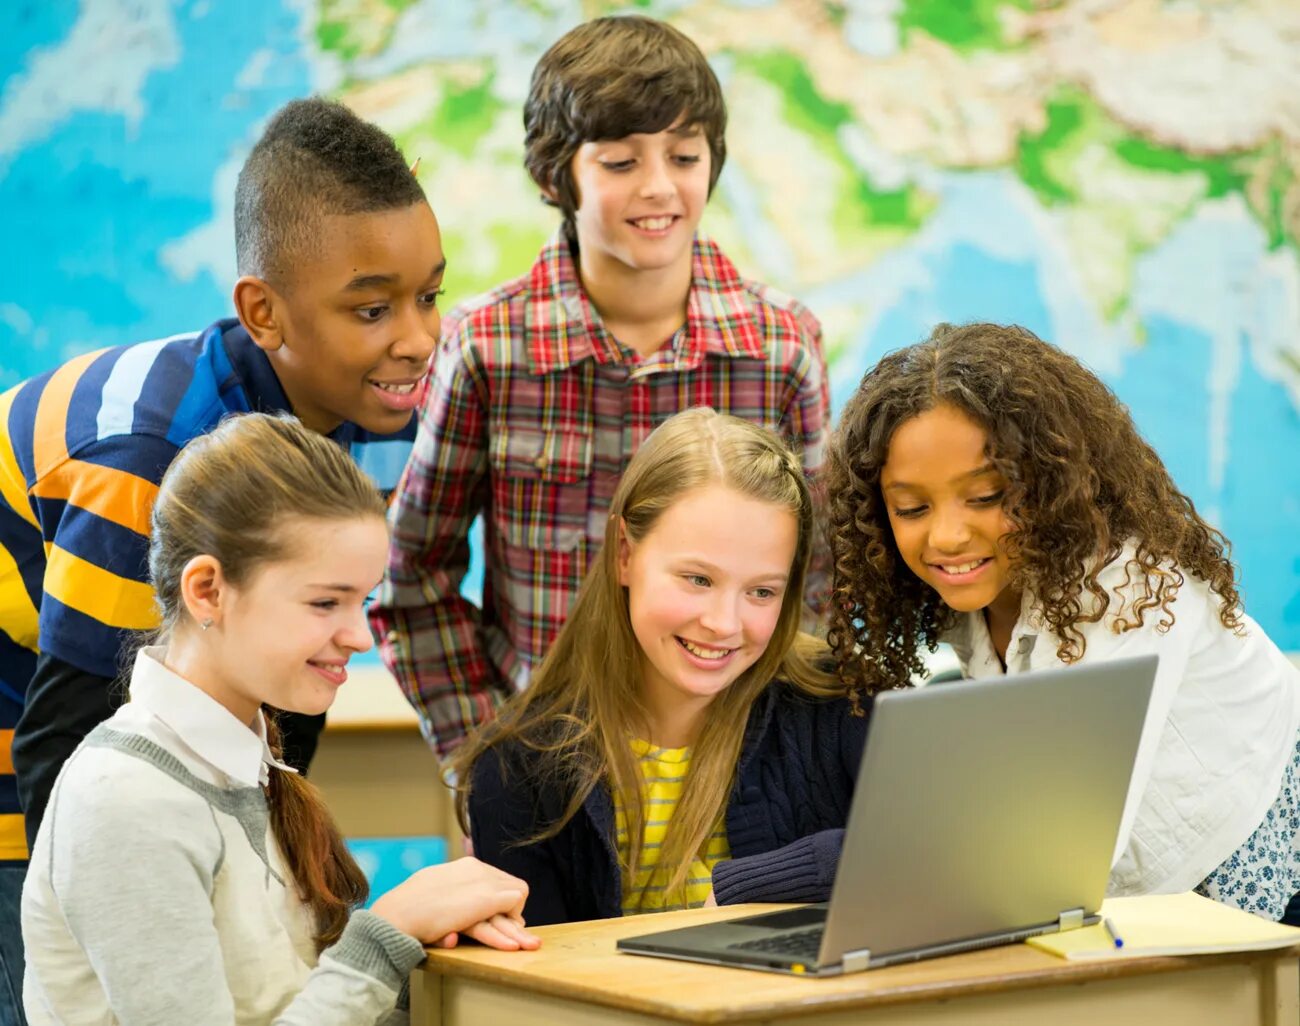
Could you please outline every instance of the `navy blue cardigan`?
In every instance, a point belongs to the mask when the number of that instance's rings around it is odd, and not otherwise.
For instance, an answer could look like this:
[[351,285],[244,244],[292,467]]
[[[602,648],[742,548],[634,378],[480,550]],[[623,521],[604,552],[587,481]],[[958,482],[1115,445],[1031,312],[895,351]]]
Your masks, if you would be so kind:
[[[866,734],[867,716],[853,716],[847,699],[815,700],[783,682],[774,682],[754,704],[746,730],[737,776],[726,808],[725,823],[732,860],[719,863],[713,870],[714,893],[719,904],[753,901],[822,901],[829,898]],[[558,820],[565,806],[563,794],[542,789],[529,769],[530,753],[519,743],[508,743],[486,751],[473,766],[469,808],[474,855],[526,881],[530,890],[524,913],[529,926],[621,916],[622,880],[616,851],[613,803],[607,786],[597,786],[578,813],[552,838],[525,846],[514,844]]]

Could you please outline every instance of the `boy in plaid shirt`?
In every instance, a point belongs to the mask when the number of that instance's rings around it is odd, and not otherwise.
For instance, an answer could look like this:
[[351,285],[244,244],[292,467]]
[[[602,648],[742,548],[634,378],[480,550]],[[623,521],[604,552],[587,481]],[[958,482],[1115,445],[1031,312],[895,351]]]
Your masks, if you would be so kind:
[[[830,406],[818,321],[800,304],[746,278],[696,228],[725,160],[725,105],[718,82],[699,48],[676,29],[650,18],[624,16],[595,19],[572,30],[549,49],[535,68],[525,109],[526,164],[545,201],[561,209],[564,222],[527,274],[461,306],[447,316],[412,455],[393,507],[393,538],[387,574],[371,613],[383,658],[420,714],[425,734],[441,757],[449,753],[515,689],[521,689],[557,634],[603,537],[614,488],[636,448],[657,425],[679,410],[702,404],[768,426],[787,438],[812,478],[819,471]],[[459,594],[468,563],[469,526],[483,513],[486,570],[481,610]]]

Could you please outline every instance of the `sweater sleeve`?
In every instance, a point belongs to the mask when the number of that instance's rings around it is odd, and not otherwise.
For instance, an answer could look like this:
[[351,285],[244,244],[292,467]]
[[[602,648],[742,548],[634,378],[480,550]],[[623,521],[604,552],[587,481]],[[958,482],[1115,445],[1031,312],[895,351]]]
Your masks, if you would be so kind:
[[[800,702],[779,709],[774,729],[786,728],[789,738],[799,738],[789,746],[772,749],[765,757],[780,763],[781,773],[798,772],[803,779],[814,782],[815,797],[810,806],[809,832],[778,848],[721,862],[714,867],[712,877],[715,900],[721,905],[748,902],[821,902],[829,899],[841,853],[844,832],[867,736],[870,704],[863,710],[867,715],[853,716],[847,700],[823,703]],[[806,724],[807,736],[794,730],[794,723]],[[785,799],[769,794],[769,802]]]
[[[116,1020],[124,1026],[185,1023],[189,1026],[231,1026],[235,1021],[235,1006],[225,975],[221,938],[214,918],[211,894],[224,856],[223,840],[207,801],[178,783],[149,781],[142,792],[138,774],[114,775],[115,787],[97,786],[98,769],[68,774],[60,780],[42,831],[51,835],[35,856],[48,858],[50,888],[57,901],[57,910],[24,909],[25,925],[42,915],[61,914],[88,960]],[[274,1020],[275,1026],[333,1026],[374,1021],[394,1005],[404,978],[424,958],[421,944],[368,912],[357,912],[337,943],[325,951],[301,990]],[[40,991],[56,1004],[73,1005],[88,983],[72,961],[35,957],[28,971],[39,975]],[[89,754],[83,749],[68,767]]]
[[719,905],[753,902],[821,902],[829,899],[842,847],[844,831],[838,828],[825,830],[805,837],[774,851],[718,863],[712,873],[714,895]]
[[322,953],[319,964],[309,976],[303,989],[274,1021],[272,1026],[341,1026],[361,1022],[373,1022],[381,1015],[389,1013],[383,1021],[390,1026],[402,1021],[402,1013],[393,1007],[410,972],[425,959],[423,945],[367,910],[353,914],[339,941]]

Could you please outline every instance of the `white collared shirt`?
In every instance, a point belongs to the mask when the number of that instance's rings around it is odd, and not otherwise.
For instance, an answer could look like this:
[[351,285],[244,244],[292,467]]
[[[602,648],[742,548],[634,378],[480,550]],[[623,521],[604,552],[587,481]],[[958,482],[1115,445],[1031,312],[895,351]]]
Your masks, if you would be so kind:
[[[1300,673],[1250,617],[1242,616],[1243,634],[1232,634],[1219,620],[1220,599],[1206,583],[1187,574],[1171,607],[1176,621],[1164,634],[1155,628],[1162,619],[1161,609],[1146,610],[1142,627],[1119,634],[1113,629],[1117,616],[1134,594],[1124,566],[1134,553],[1130,546],[1099,574],[1099,583],[1112,595],[1111,608],[1101,622],[1077,624],[1086,646],[1082,661],[1091,662],[1155,653],[1160,660],[1118,840],[1108,893],[1115,895],[1177,892],[1193,888],[1228,857],[1255,831],[1277,797],[1284,769],[1295,751],[1300,723]],[[1017,673],[1059,667],[1057,636],[1045,625],[1034,596],[1026,594],[1006,651],[1006,673]],[[943,639],[952,644],[967,677],[984,677],[1003,673],[982,612],[967,613]]]
[[266,786],[270,768],[297,772],[274,756],[267,743],[266,720],[260,709],[251,725],[242,723],[232,712],[201,689],[165,666],[161,646],[138,651],[130,683],[130,701],[114,719],[114,725],[137,731],[160,742],[199,777],[219,786]]

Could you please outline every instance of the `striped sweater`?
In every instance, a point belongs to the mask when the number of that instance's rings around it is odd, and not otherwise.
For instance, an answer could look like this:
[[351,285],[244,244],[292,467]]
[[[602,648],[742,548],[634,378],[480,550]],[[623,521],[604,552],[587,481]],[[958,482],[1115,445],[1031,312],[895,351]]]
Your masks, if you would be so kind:
[[[268,359],[236,320],[223,320],[200,332],[85,354],[0,394],[0,860],[26,858],[27,850],[11,753],[13,736],[39,653],[44,652],[91,675],[116,678],[122,647],[130,632],[155,626],[157,614],[146,565],[150,513],[162,475],[182,445],[213,428],[225,415],[247,411],[284,412],[291,408]],[[395,487],[414,436],[414,423],[397,436],[374,436],[347,422],[330,436],[349,449],[386,490]]]

